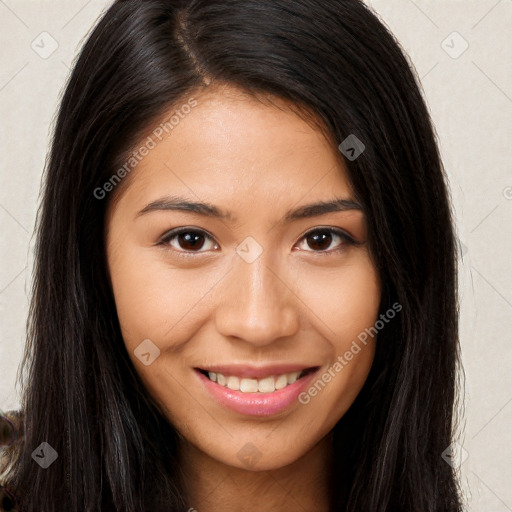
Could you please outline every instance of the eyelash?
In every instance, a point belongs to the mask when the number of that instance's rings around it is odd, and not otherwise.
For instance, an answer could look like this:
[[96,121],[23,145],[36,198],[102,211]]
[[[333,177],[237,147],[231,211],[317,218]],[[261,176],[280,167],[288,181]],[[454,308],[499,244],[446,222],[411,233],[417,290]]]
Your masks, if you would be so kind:
[[[309,236],[316,233],[328,233],[332,235],[339,236],[342,240],[339,247],[335,249],[318,251],[308,250],[306,252],[315,253],[324,256],[340,253],[344,250],[346,245],[351,245],[356,246],[362,243],[355,240],[345,232],[337,228],[327,227],[317,227],[305,233],[300,240],[304,240]],[[171,248],[170,247],[170,242],[180,234],[187,233],[199,234],[204,236],[213,240],[213,238],[210,234],[203,230],[194,228],[181,227],[183,228],[177,228],[165,234],[157,244],[167,249],[175,251],[180,257],[188,258],[208,251],[189,251]]]

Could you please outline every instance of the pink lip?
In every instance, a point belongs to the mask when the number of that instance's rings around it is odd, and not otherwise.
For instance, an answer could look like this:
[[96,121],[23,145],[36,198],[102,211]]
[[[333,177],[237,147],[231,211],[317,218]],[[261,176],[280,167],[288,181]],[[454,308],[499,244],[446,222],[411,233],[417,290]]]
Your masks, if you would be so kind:
[[[244,393],[240,391],[235,391],[210,380],[209,378],[197,370],[195,372],[211,396],[220,404],[240,414],[258,416],[268,416],[279,413],[289,407],[297,399],[299,395],[309,384],[318,371],[318,369],[310,373],[299,379],[294,383],[271,393]],[[288,372],[276,372],[269,375],[275,375]],[[239,373],[236,373],[237,376],[243,376]]]

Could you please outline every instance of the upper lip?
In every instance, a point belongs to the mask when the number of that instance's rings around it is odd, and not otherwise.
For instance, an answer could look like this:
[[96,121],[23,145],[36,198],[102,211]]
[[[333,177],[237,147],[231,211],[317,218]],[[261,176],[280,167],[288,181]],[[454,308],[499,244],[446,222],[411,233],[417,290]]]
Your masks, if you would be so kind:
[[266,377],[310,369],[317,368],[318,366],[303,364],[298,364],[283,363],[279,364],[260,365],[258,366],[242,364],[216,365],[200,367],[196,367],[196,369],[211,372],[220,373],[226,376],[236,376],[240,377],[261,379]]

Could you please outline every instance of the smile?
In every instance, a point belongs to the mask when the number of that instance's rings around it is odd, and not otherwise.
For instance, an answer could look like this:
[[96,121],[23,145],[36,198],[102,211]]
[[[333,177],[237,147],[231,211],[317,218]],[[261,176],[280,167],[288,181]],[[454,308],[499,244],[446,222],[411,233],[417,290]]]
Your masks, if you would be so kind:
[[[199,378],[208,396],[221,406],[243,415],[268,416],[273,415],[288,409],[294,402],[298,403],[298,396],[308,385],[320,367],[298,368],[287,368],[283,366],[278,368],[268,368],[261,370],[256,370],[246,367],[217,367],[215,372],[210,369],[195,368],[195,373]],[[293,371],[282,371],[286,369]]]
[[245,378],[231,375],[226,377],[223,373],[209,372],[205,373],[210,380],[235,391],[240,391],[244,393],[252,393],[256,392],[263,393],[272,393],[277,390],[283,389],[295,382],[306,374],[309,370],[304,370],[266,377],[261,379],[251,378]]

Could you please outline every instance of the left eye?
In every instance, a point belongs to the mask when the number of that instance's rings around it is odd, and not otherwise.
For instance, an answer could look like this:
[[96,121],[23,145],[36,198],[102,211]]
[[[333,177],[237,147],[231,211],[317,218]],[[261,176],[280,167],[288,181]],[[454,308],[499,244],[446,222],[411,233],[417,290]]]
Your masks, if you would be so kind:
[[[347,244],[353,244],[356,242],[351,237],[339,229],[329,228],[318,228],[307,233],[303,237],[304,242],[314,250],[309,252],[329,253],[338,251],[343,249],[343,246]],[[340,246],[333,250],[328,250],[331,245],[336,238],[342,241],[336,245]]]
[[[183,228],[169,232],[160,240],[160,244],[164,245],[168,245],[179,252],[184,253],[205,252],[219,247],[210,235],[203,231],[189,228]],[[317,228],[303,235],[301,241],[314,250],[305,250],[309,252],[330,253],[342,250],[344,245],[355,243],[354,239],[339,229],[331,228]],[[340,248],[332,250],[331,246],[334,241],[335,246]],[[207,241],[211,242],[209,247]]]

